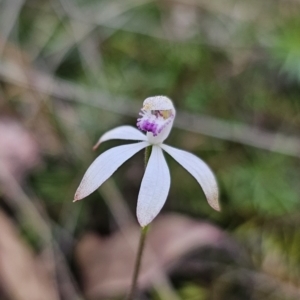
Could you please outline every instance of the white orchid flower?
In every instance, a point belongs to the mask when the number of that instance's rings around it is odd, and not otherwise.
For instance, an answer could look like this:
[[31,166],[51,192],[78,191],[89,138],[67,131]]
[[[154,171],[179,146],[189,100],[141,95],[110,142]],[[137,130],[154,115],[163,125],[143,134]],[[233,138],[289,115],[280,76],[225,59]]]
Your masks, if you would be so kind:
[[86,172],[76,192],[74,201],[81,200],[93,192],[111,176],[122,164],[139,151],[149,146],[153,146],[141,185],[138,197],[137,210],[137,217],[140,224],[143,227],[149,224],[158,214],[162,208],[167,198],[170,186],[170,173],[162,149],[170,155],[192,175],[201,186],[210,206],[216,210],[220,210],[218,199],[218,187],[214,175],[208,166],[200,159],[196,156],[188,152],[174,148],[163,143],[168,136],[172,127],[176,112],[171,100],[164,96],[148,97],[144,102],[140,115],[137,121],[137,126],[141,131],[146,131],[146,135],[137,129],[131,126],[120,126],[105,133],[99,140],[94,148],[98,147],[100,143],[111,139],[136,140],[141,142],[115,147],[101,154],[90,166]]

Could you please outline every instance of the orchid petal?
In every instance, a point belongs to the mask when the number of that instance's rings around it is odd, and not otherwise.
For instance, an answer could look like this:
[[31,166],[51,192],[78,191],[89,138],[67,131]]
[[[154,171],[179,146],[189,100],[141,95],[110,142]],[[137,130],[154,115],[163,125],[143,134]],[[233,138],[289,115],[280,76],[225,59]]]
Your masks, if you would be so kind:
[[204,161],[203,161],[195,155],[185,151],[174,148],[164,144],[161,145],[163,151],[164,150],[170,155],[195,178],[202,188],[209,204],[214,210],[220,211],[220,206],[218,200],[218,186],[215,177],[213,173]]
[[140,224],[143,227],[147,225],[155,218],[162,208],[167,198],[170,186],[170,175],[168,167],[162,151],[159,146],[153,145],[151,153],[141,185],[140,191],[138,196],[137,211],[137,217]]
[[129,140],[146,141],[147,139],[145,135],[140,131],[132,126],[126,126],[120,126],[108,131],[101,136],[97,143],[93,148],[95,150],[100,144],[101,143],[105,141],[114,139]]
[[132,144],[119,146],[108,150],[100,155],[90,166],[86,172],[75,194],[74,201],[80,200],[93,192],[115,172],[122,164],[136,153],[150,144],[146,142],[141,142]]

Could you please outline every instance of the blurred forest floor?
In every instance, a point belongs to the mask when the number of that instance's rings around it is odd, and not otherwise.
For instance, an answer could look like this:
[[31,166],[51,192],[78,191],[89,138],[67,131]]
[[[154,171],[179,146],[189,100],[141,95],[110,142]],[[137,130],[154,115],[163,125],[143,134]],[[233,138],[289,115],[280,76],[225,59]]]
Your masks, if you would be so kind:
[[155,95],[166,95],[173,100],[178,112],[173,130],[166,143],[194,153],[208,163],[218,178],[222,213],[215,212],[209,207],[197,182],[167,155],[172,180],[170,194],[161,214],[153,222],[139,285],[141,289],[138,299],[198,300],[249,299],[300,299],[300,135],[300,0],[235,1],[231,0],[158,0],[0,0],[0,300],[122,299],[128,291],[138,236],[138,229],[135,212],[138,191],[144,170],[142,152],[127,162],[96,192],[83,201],[72,203],[74,193],[86,169],[96,156],[119,142],[107,142],[94,153],[91,147],[105,131],[119,125],[135,125],[143,99]]

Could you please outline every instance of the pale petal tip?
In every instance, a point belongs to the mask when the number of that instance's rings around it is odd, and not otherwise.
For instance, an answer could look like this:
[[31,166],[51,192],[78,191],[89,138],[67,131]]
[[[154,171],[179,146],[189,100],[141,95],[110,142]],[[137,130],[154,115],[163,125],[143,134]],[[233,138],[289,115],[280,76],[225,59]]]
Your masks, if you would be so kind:
[[148,221],[150,220],[144,220],[138,216],[137,215],[138,222],[141,227],[144,228],[152,222],[152,220]]
[[137,210],[137,214],[136,214],[138,222],[142,229],[144,229],[146,227],[156,218],[160,211],[154,214],[151,214],[149,211],[145,211]]
[[93,146],[92,150],[94,151],[99,147],[100,143],[100,141],[98,142]]
[[77,190],[74,197],[73,202],[76,202],[82,199],[82,198],[79,194],[78,190]]
[[209,205],[215,210],[219,212],[221,211],[221,207],[220,205],[218,196],[211,198],[207,198],[208,202]]
[[143,228],[149,225],[153,220],[156,216],[156,215],[154,216],[149,214],[149,213],[137,210],[136,214],[139,225]]
[[221,208],[218,202],[213,205],[210,206],[215,210],[219,212],[221,211]]

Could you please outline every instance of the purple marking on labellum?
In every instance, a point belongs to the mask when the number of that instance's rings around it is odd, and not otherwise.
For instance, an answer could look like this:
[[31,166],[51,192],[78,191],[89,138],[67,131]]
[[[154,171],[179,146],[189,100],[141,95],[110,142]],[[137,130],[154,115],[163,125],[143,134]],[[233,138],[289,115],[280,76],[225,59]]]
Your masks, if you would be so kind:
[[137,125],[139,129],[144,131],[151,132],[152,132],[155,137],[159,132],[158,124],[156,124],[154,120],[149,121],[141,118],[142,119],[138,119]]
[[153,132],[153,136],[157,136],[171,121],[174,117],[174,115],[173,114],[168,117],[169,118],[164,118],[162,113],[159,111],[143,111],[143,109],[140,113],[141,118],[137,118],[137,126],[140,130],[149,132]]

